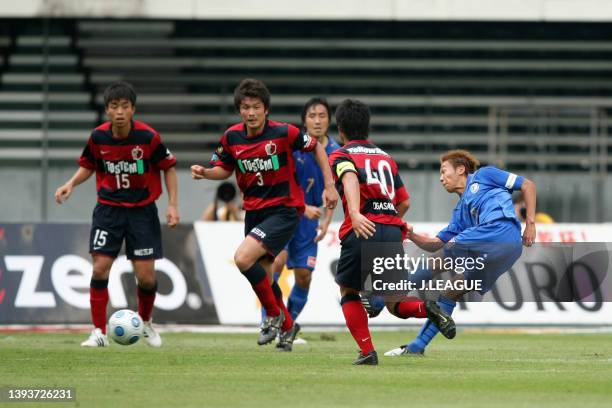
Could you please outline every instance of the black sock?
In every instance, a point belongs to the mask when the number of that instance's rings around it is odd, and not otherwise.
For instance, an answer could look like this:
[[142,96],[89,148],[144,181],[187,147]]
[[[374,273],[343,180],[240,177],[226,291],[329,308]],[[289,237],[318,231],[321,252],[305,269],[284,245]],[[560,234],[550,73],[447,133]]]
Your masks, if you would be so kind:
[[260,282],[267,277],[265,269],[257,262],[245,271],[241,271],[243,275],[247,278],[251,285],[254,286]]

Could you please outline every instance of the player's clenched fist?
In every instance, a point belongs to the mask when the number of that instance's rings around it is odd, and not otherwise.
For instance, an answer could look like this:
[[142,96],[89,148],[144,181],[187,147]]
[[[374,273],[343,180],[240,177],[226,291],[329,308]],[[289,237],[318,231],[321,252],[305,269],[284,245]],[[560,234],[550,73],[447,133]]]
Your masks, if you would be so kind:
[[192,178],[196,180],[206,179],[205,178],[206,168],[202,166],[198,165],[193,165],[192,167],[191,165],[191,170]]
[[170,227],[174,227],[179,224],[180,218],[179,213],[177,207],[173,205],[169,205],[166,212],[166,217],[167,225]]
[[61,204],[69,198],[72,192],[73,188],[72,184],[66,183],[57,189],[55,193],[55,199],[58,204]]

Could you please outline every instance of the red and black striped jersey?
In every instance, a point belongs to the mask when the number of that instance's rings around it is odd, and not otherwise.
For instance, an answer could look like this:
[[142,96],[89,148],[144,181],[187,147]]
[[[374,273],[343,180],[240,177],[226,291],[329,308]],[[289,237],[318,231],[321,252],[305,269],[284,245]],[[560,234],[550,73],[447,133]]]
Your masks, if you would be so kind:
[[348,171],[354,173],[358,176],[360,191],[360,212],[371,221],[382,224],[398,225],[402,227],[404,235],[407,231],[406,223],[398,216],[395,206],[409,198],[407,191],[398,173],[398,166],[389,154],[367,140],[352,140],[330,155],[329,161],[338,190],[341,196],[345,217],[339,235],[341,240],[353,229],[341,180]]
[[147,205],[155,201],[162,193],[160,170],[166,170],[176,164],[176,159],[163,144],[157,131],[140,121],[133,121],[128,138],[120,139],[113,137],[111,127],[111,122],[107,122],[94,129],[86,145],[78,162],[80,166],[96,172],[96,186],[99,203],[124,207],[134,207]]
[[248,136],[244,124],[240,123],[227,129],[221,139],[216,151],[211,160],[211,166],[219,166],[230,171],[235,171],[238,186],[243,193],[244,208],[248,211],[281,205],[288,207],[296,207],[302,212],[304,205],[304,198],[303,193],[296,180],[293,150],[310,151],[315,149],[318,140],[302,132],[296,126],[267,120],[262,133],[254,136]]

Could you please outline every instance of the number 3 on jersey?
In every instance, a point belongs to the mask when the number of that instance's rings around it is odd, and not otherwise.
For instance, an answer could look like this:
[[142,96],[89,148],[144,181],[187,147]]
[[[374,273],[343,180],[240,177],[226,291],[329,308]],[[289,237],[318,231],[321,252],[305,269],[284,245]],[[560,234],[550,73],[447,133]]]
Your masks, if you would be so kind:
[[383,195],[388,197],[392,201],[394,200],[395,192],[394,179],[390,164],[384,160],[379,161],[377,170],[372,171],[371,166],[371,159],[365,159],[365,166],[367,181],[366,179],[367,184],[378,184]]
[[263,186],[264,184],[264,182],[263,177],[261,172],[257,172],[256,174],[257,178],[257,185],[259,186]]

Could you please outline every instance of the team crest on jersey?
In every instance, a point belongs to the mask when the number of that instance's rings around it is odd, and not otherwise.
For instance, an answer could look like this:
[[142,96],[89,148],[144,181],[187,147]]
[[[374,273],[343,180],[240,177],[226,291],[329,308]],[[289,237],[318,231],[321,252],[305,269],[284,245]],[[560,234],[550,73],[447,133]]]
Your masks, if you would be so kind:
[[265,145],[265,150],[268,156],[272,156],[276,154],[277,150],[277,145],[271,141]]
[[478,192],[479,188],[479,184],[477,183],[473,183],[470,187],[470,191],[474,194]]
[[132,149],[132,158],[135,160],[140,160],[143,158],[144,152],[142,148],[138,146],[136,146],[136,147]]

